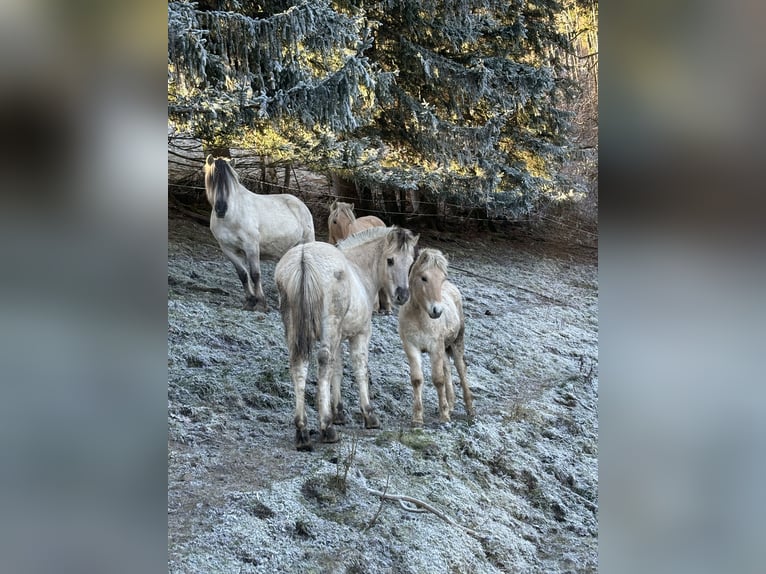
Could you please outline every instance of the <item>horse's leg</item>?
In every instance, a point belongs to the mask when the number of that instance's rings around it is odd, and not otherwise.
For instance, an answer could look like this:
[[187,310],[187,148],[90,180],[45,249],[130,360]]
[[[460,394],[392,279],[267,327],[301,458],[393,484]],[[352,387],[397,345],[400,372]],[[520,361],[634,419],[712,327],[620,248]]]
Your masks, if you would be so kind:
[[245,299],[244,310],[253,310],[256,302],[254,292],[251,286],[248,274],[249,268],[247,260],[241,256],[237,251],[229,248],[222,245],[222,250],[225,256],[231,261],[244,288],[246,300]]
[[391,303],[384,289],[380,289],[376,302],[376,311],[387,315],[391,313]]
[[340,320],[331,315],[326,319],[322,327],[324,338],[321,343],[318,353],[317,408],[320,426],[320,441],[327,443],[337,442],[339,438],[336,430],[333,425],[333,418],[331,388],[331,380],[334,370],[335,358],[339,354],[340,340]]
[[308,367],[308,361],[300,359],[290,359],[290,371],[294,386],[295,402],[295,406],[294,421],[296,429],[296,448],[300,451],[309,451],[313,449],[310,441],[305,408],[305,390]]
[[431,368],[433,383],[437,391],[438,399],[439,418],[440,422],[450,422],[450,411],[447,397],[444,373],[445,373],[444,364],[447,360],[443,347],[438,347],[430,353],[431,363]]
[[475,410],[473,406],[473,396],[467,382],[466,365],[464,357],[464,346],[463,329],[455,342],[450,348],[459,377],[460,383],[462,388],[464,404],[466,412],[471,416],[475,416]]
[[350,341],[350,351],[352,366],[354,373],[354,377],[357,383],[359,392],[360,407],[365,423],[365,428],[380,428],[380,422],[370,403],[369,396],[368,365],[369,342],[370,334],[368,329],[366,333],[362,333],[351,338]]
[[257,246],[250,246],[246,253],[249,274],[252,285],[253,296],[252,301],[252,309],[264,312],[268,311],[268,306],[262,288],[260,267],[259,250]]
[[423,376],[421,360],[422,361],[420,349],[404,343],[404,350],[408,360],[410,371],[410,376],[413,392],[413,403],[412,426],[423,426],[423,411],[422,396]]
[[339,344],[333,360],[331,372],[332,409],[333,424],[346,425],[349,421],[344,406],[341,399],[341,386],[343,370],[342,357],[342,345]]
[[444,358],[443,365],[444,381],[447,401],[450,413],[454,410],[455,398],[454,386],[452,380],[452,373],[451,364],[448,357],[450,353],[448,353]]

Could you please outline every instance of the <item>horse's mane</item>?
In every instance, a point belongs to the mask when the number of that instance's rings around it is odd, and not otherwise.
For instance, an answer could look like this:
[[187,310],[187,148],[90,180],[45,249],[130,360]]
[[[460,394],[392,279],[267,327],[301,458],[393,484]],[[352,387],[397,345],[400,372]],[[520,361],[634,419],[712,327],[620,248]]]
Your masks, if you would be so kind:
[[382,237],[400,228],[378,227],[372,227],[354,234],[338,242],[337,246],[342,249],[350,249]]
[[211,176],[211,182],[213,189],[217,189],[221,186],[226,186],[239,184],[239,179],[236,172],[229,162],[223,158],[216,158],[214,161],[214,165]]
[[414,274],[421,270],[436,267],[446,276],[448,273],[448,262],[446,257],[440,250],[431,248],[425,248],[421,250],[419,255],[410,270],[410,274]]

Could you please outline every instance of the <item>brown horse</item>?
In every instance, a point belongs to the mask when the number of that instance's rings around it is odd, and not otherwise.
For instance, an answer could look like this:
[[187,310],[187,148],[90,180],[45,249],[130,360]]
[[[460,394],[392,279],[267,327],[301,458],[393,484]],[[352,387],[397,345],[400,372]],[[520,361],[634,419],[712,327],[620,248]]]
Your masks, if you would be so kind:
[[330,214],[328,218],[328,223],[329,243],[333,245],[351,235],[372,227],[385,227],[385,223],[377,217],[370,215],[356,218],[354,211],[354,204],[336,201],[330,205]]
[[472,394],[467,382],[464,355],[464,341],[465,323],[460,291],[448,279],[448,262],[440,250],[425,248],[421,252],[409,272],[410,299],[400,308],[398,329],[409,364],[411,381],[413,389],[413,408],[412,425],[423,426],[422,384],[423,378],[421,352],[430,354],[432,379],[437,391],[439,403],[439,417],[441,422],[450,422],[450,412],[454,409],[455,397],[451,374],[451,366],[447,356],[452,357],[459,375],[466,412],[473,417],[475,413]]
[[214,158],[208,154],[204,167],[205,183],[207,199],[213,209],[210,220],[210,228],[225,255],[233,264],[245,291],[246,298],[244,308],[250,310],[267,311],[267,306],[260,279],[260,257],[278,259],[292,247],[299,244],[314,241],[314,228],[312,215],[306,205],[298,198],[290,194],[270,195],[256,195],[240,184],[239,179],[228,158]]
[[280,298],[280,307],[289,354],[290,371],[295,393],[295,408],[296,446],[298,450],[311,450],[305,407],[305,387],[309,360],[313,347],[318,343],[317,411],[318,412],[321,442],[336,442],[338,436],[333,424],[345,424],[347,419],[341,399],[340,386],[343,372],[341,346],[343,340],[349,340],[352,367],[358,387],[360,406],[366,428],[378,428],[380,423],[369,401],[367,371],[372,312],[376,294],[382,289],[400,305],[409,299],[408,271],[414,259],[415,246],[419,237],[408,230],[399,228],[375,227],[348,238],[335,247],[323,242],[315,242],[293,247],[276,265],[275,278]]
[[[329,243],[334,244],[358,232],[374,227],[385,227],[385,223],[377,217],[370,215],[356,218],[354,211],[354,204],[336,201],[330,205],[330,214],[328,218],[328,223]],[[391,305],[390,301],[382,289],[375,303],[375,311],[381,311],[386,314],[391,313]]]

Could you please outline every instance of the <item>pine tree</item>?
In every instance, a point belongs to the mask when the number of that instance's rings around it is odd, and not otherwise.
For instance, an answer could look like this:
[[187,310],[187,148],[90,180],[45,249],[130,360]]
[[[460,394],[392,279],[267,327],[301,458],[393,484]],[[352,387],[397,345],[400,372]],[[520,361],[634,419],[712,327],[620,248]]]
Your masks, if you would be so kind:
[[168,6],[169,119],[211,143],[255,138],[260,147],[276,147],[305,163],[334,171],[372,190],[414,191],[424,205],[438,201],[485,211],[488,216],[522,215],[530,210],[541,192],[550,186],[566,140],[566,115],[559,106],[569,87],[558,55],[567,50],[567,38],[558,32],[554,20],[562,8],[558,0],[502,0],[412,1],[408,0],[269,2],[213,0],[198,3],[170,2]]

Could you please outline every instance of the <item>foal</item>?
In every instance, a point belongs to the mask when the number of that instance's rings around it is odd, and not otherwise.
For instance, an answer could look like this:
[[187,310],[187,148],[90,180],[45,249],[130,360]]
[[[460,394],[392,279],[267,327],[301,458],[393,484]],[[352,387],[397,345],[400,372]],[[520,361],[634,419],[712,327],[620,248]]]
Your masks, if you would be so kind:
[[432,378],[437,391],[439,403],[439,417],[441,422],[450,422],[450,413],[454,408],[455,396],[451,375],[451,367],[447,355],[452,357],[459,375],[466,413],[474,416],[473,397],[466,380],[466,366],[464,358],[464,340],[465,324],[460,291],[447,279],[448,265],[447,260],[440,250],[425,248],[421,252],[409,272],[410,299],[399,309],[399,324],[398,329],[409,364],[411,381],[413,389],[413,408],[412,425],[423,426],[422,384],[423,376],[421,361],[421,352],[430,354]]

